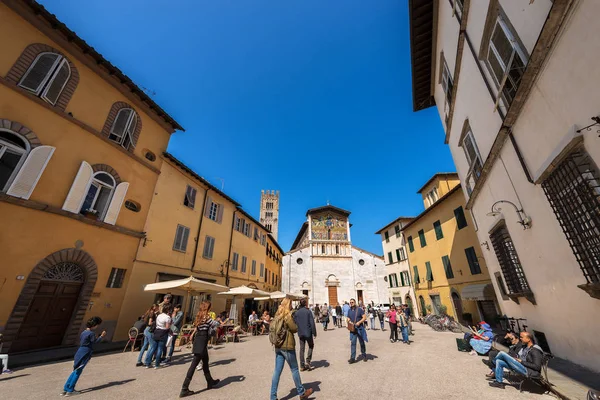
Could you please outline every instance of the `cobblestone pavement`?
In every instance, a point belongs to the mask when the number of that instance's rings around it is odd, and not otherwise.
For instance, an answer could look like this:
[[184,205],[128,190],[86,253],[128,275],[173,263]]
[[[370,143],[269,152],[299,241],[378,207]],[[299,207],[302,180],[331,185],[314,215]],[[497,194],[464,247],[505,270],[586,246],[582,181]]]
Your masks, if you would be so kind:
[[[310,399],[347,399],[357,397],[375,399],[511,399],[550,399],[547,395],[521,393],[509,386],[505,390],[490,388],[484,377],[488,370],[479,357],[457,352],[454,334],[434,332],[427,326],[416,323],[414,341],[410,346],[399,343],[391,344],[388,339],[389,331],[368,331],[370,341],[367,345],[369,361],[348,365],[349,343],[347,330],[343,328],[324,332],[319,326],[313,359],[315,370],[302,373],[303,384],[316,390]],[[173,365],[160,370],[134,367],[138,353],[99,354],[93,357],[83,373],[77,387],[83,393],[75,397],[83,399],[173,399],[177,397],[189,363],[189,352],[175,353]],[[243,338],[242,342],[220,345],[210,350],[210,362],[212,375],[223,380],[217,389],[207,391],[202,373],[197,371],[191,386],[192,390],[201,391],[189,399],[268,399],[274,362],[274,356],[267,336]],[[14,399],[60,399],[59,393],[72,367],[72,360],[16,370],[12,375],[0,375],[0,396],[3,400]],[[289,368],[285,366],[278,392],[280,400],[297,398]]]

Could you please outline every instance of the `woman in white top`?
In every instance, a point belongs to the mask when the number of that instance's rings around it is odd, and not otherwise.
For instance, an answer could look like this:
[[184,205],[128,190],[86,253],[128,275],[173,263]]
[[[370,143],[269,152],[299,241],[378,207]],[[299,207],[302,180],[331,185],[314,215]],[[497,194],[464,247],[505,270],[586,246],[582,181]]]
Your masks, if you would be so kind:
[[145,360],[146,369],[151,367],[152,356],[156,355],[155,360],[155,369],[160,368],[161,358],[164,352],[166,352],[166,345],[172,321],[170,314],[172,313],[172,305],[164,303],[161,314],[158,315],[156,319],[156,325],[151,337],[150,346],[150,350],[149,350]]
[[337,313],[336,308],[332,306],[331,309],[330,313],[331,313],[333,324],[335,326],[337,326]]

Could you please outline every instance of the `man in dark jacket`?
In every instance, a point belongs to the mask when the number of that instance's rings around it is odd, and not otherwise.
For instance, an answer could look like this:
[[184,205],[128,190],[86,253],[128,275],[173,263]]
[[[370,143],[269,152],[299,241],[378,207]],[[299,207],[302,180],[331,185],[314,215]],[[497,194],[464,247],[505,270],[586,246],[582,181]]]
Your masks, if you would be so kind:
[[[314,318],[312,313],[307,307],[307,300],[303,298],[300,302],[300,308],[294,314],[294,318],[295,322],[298,327],[298,335],[300,342],[300,357],[301,371],[308,371],[312,370],[311,362],[314,345],[313,337],[316,338],[317,334]],[[305,344],[308,343],[309,350],[305,361]]]
[[517,352],[517,357],[514,358],[502,351],[496,356],[495,361],[496,365],[495,370],[495,381],[489,383],[490,386],[504,389],[503,376],[504,368],[526,376],[532,378],[539,378],[541,375],[541,370],[544,356],[540,346],[534,345],[533,336],[530,332],[520,332],[520,339],[524,346]]
[[[518,353],[525,345],[521,343],[519,337],[516,333],[512,332],[507,332],[504,337],[504,341],[500,344],[504,345],[508,344],[508,355],[513,358],[518,358]],[[500,353],[500,350],[495,350],[497,349],[493,348],[488,352],[488,361],[487,363],[491,370],[489,374],[486,375],[487,378],[491,380],[495,379],[495,369],[496,365],[495,360],[496,356]]]

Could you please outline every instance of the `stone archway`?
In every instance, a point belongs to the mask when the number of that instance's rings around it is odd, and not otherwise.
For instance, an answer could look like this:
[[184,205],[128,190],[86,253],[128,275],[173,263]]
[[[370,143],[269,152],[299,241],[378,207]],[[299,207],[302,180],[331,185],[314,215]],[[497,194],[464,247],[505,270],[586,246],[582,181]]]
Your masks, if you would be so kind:
[[[70,319],[65,328],[60,345],[64,346],[76,344],[91,295],[97,280],[98,271],[96,263],[88,253],[79,249],[71,248],[58,251],[46,257],[35,266],[29,275],[4,329],[4,347],[7,352],[16,352],[25,350],[19,348],[22,328],[27,327],[26,320],[35,300],[39,295],[39,289],[44,288],[44,283],[53,281],[62,282],[74,282],[78,279],[75,267],[81,271],[80,283],[77,287],[78,292]],[[71,268],[71,271],[64,271],[65,268]],[[67,285],[74,289],[75,285]],[[26,332],[21,335],[25,336]]]

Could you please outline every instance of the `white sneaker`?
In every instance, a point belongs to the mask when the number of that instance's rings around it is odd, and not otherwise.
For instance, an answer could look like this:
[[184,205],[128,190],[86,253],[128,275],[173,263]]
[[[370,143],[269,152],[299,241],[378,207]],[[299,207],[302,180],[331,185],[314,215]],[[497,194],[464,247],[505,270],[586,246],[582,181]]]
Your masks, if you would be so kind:
[[196,370],[199,371],[203,369],[203,362],[201,361],[197,367]]

